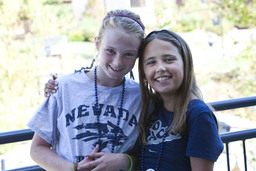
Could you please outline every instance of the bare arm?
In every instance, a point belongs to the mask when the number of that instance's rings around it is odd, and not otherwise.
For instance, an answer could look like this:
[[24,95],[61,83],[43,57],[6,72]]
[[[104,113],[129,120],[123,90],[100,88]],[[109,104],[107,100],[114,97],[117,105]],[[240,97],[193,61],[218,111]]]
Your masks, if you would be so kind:
[[190,157],[190,159],[192,171],[213,171],[214,163],[214,161],[209,160],[201,158],[194,157]]
[[38,135],[35,132],[32,142],[30,152],[31,158],[43,168],[47,170],[56,171],[72,171],[73,163],[70,162],[57,155],[55,152],[50,149],[50,144],[48,143]]

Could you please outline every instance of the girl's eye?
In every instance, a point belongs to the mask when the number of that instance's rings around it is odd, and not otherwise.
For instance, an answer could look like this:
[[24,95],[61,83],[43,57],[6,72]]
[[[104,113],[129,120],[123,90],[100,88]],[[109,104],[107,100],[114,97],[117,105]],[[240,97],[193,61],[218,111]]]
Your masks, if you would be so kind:
[[129,56],[133,56],[133,54],[131,53],[127,53],[124,55]]
[[146,65],[152,65],[156,62],[154,60],[150,60],[146,62]]
[[125,56],[130,58],[131,57],[135,56],[135,54],[131,53],[125,53]]
[[175,60],[172,58],[166,58],[165,61],[167,62],[171,62]]
[[107,53],[112,54],[116,53],[115,52],[114,50],[110,49],[106,49]]

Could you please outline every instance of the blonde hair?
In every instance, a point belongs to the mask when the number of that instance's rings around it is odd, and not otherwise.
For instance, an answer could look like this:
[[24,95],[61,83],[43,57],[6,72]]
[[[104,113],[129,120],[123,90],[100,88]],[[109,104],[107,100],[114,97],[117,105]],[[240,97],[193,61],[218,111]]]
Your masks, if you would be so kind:
[[[147,82],[145,76],[143,64],[143,58],[144,50],[148,44],[154,39],[158,39],[170,42],[178,48],[180,53],[182,57],[184,67],[184,77],[181,85],[177,92],[175,99],[174,106],[174,112],[175,114],[172,122],[168,129],[169,133],[174,132],[175,134],[183,132],[186,126],[186,114],[191,95],[192,94],[196,96],[197,98],[202,100],[202,96],[200,91],[196,83],[193,65],[192,55],[189,47],[182,37],[175,33],[169,30],[161,30],[159,31],[153,31],[146,37],[142,43],[139,54],[140,58],[139,59],[139,74],[140,84],[142,96],[142,103],[143,101],[142,107],[141,114],[139,122],[140,128],[140,136],[143,143],[147,143],[145,137],[148,126],[157,108],[162,102],[160,94],[154,91]],[[153,104],[153,111],[149,111],[149,107],[151,109]]]
[[131,11],[124,9],[119,9],[117,10],[111,11],[107,13],[102,22],[102,24],[100,28],[97,38],[100,44],[103,38],[105,29],[110,28],[118,28],[122,29],[128,34],[133,34],[139,38],[141,40],[143,40],[144,36],[144,26],[140,18],[140,16]]

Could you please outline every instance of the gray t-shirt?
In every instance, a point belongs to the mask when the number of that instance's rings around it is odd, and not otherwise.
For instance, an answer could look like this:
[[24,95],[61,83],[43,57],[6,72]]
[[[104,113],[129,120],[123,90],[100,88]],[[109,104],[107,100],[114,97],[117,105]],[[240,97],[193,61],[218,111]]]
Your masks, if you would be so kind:
[[[100,127],[100,138],[102,151],[107,152],[111,152],[113,144],[117,144],[113,151],[116,153],[129,152],[135,143],[138,136],[138,123],[141,106],[141,96],[139,86],[139,84],[133,80],[126,78],[125,87],[125,91],[121,117],[119,127],[117,127],[117,123],[122,95],[123,86],[121,85],[117,87],[108,87],[97,85],[98,93],[98,100],[100,115],[100,125],[97,125],[97,118],[95,110],[95,88],[94,83],[83,71],[71,74],[62,76],[58,78],[59,86],[58,92],[46,99],[43,103],[37,110],[32,118],[27,125],[42,138],[50,144],[53,140],[52,136],[54,121],[53,117],[57,117],[57,123],[58,141],[56,147],[56,151],[58,155],[71,162],[77,161],[81,161],[86,155],[91,153],[98,141],[98,131]],[[116,134],[116,130],[119,130],[116,143],[113,143]]]

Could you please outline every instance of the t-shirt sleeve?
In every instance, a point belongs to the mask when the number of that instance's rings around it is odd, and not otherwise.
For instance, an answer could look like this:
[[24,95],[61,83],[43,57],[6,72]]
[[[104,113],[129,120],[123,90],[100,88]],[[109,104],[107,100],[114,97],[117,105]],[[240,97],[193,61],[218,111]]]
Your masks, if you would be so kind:
[[220,138],[217,125],[215,116],[212,111],[208,110],[199,110],[193,111],[189,114],[192,116],[194,115],[193,112],[197,112],[195,117],[189,117],[188,128],[189,131],[188,136],[188,142],[186,152],[186,156],[190,156],[207,159],[209,160],[216,161],[223,150],[223,144]]
[[53,118],[54,116],[57,117],[57,104],[56,100],[54,96],[50,96],[52,97],[47,98],[36,111],[33,116],[29,121],[27,124],[28,127],[36,133],[42,138],[50,144],[51,144],[52,140],[53,124]]

